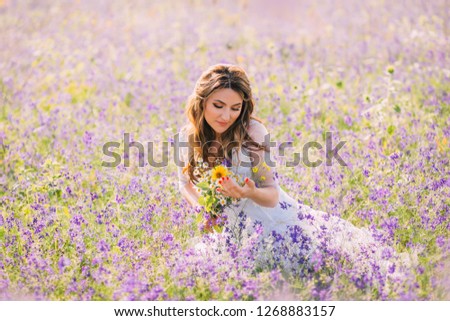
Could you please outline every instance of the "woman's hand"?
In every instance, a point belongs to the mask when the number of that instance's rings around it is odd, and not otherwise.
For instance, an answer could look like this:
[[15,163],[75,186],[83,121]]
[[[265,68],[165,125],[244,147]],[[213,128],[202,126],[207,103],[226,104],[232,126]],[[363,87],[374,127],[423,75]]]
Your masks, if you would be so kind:
[[228,177],[224,177],[219,180],[220,187],[216,190],[225,196],[227,196],[239,199],[240,198],[251,198],[257,189],[254,181],[248,178],[245,179],[244,186],[241,186],[235,182],[232,178]]

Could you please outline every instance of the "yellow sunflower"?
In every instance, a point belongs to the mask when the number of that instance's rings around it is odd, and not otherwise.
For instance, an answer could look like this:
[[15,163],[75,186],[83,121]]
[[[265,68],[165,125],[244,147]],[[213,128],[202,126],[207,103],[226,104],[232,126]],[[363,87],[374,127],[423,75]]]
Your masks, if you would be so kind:
[[229,175],[228,169],[224,166],[223,165],[219,165],[215,167],[214,167],[212,171],[211,177],[213,181],[225,177]]

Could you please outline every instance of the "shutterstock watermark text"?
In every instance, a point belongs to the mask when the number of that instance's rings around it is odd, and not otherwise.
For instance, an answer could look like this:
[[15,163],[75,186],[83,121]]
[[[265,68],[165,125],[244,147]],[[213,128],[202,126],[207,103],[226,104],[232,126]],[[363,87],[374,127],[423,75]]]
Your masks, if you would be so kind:
[[[347,141],[339,141],[333,145],[332,132],[325,132],[325,142],[309,141],[300,146],[294,146],[293,142],[275,142],[270,139],[270,134],[265,135],[262,145],[266,147],[264,152],[258,151],[251,148],[241,148],[241,152],[246,157],[240,161],[240,166],[247,167],[253,167],[255,163],[258,165],[262,158],[265,163],[272,168],[276,166],[275,156],[276,157],[285,159],[285,166],[290,167],[303,166],[307,167],[330,166],[337,164],[341,166],[347,166],[346,162],[340,157],[339,152],[344,146]],[[131,141],[129,133],[124,133],[122,142],[114,141],[106,142],[102,147],[103,155],[113,159],[101,162],[103,167],[116,167],[123,163],[124,167],[130,167],[130,152],[133,150],[138,153],[138,167],[144,167],[147,165],[158,168],[167,167],[170,161],[174,162],[176,166],[184,167],[186,164],[181,155],[190,155],[193,151],[194,147],[185,141],[180,141],[180,134],[175,134],[172,141],[153,142],[151,141],[144,143],[137,141]],[[224,146],[216,141],[205,142],[201,147],[199,142],[195,147],[200,147],[212,153],[217,153],[221,148],[224,152],[228,146]],[[230,142],[232,149],[237,150],[238,142]],[[316,155],[323,154],[322,158]]]

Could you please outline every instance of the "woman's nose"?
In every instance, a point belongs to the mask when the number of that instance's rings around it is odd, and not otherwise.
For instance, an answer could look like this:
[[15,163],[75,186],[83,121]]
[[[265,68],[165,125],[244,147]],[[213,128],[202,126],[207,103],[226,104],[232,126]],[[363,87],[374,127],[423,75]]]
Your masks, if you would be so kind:
[[225,120],[223,121],[228,121],[230,118],[230,112],[226,109],[222,112],[221,117],[221,119]]

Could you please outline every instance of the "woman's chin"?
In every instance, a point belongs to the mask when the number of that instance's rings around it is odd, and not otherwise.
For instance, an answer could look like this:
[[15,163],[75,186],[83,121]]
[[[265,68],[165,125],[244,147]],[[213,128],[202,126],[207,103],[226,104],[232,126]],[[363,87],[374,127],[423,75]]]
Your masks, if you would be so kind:
[[224,129],[222,128],[218,129],[220,128],[216,129],[214,129],[215,133],[219,135],[223,134],[228,128]]

